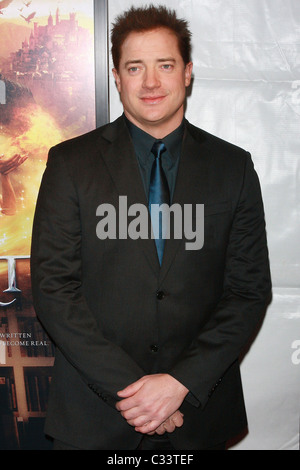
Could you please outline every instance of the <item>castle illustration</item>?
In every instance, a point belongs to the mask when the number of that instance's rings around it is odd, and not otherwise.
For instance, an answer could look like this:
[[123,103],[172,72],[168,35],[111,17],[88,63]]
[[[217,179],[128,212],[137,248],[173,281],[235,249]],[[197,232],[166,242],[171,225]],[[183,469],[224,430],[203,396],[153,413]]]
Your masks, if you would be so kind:
[[11,54],[10,59],[10,74],[18,76],[29,75],[34,79],[45,78],[52,78],[69,79],[73,78],[80,69],[80,63],[86,52],[86,48],[90,43],[91,39],[88,31],[78,25],[76,18],[76,13],[69,13],[69,19],[60,19],[60,12],[57,8],[55,18],[50,14],[46,25],[39,25],[35,21],[29,38],[27,38],[22,42],[22,46],[18,51]]

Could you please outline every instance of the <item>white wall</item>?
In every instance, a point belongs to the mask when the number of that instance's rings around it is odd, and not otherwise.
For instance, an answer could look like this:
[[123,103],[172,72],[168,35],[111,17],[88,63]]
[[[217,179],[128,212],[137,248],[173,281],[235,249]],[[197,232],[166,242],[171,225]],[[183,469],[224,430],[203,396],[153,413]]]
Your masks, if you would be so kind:
[[[194,124],[250,151],[260,179],[264,198],[273,285],[273,300],[263,325],[254,343],[242,363],[242,372],[249,423],[249,434],[232,449],[245,450],[299,450],[300,330],[300,188],[299,184],[300,142],[300,0],[199,0],[159,1],[152,0],[153,4],[163,4],[176,9],[179,15],[189,20],[193,36],[194,85],[192,95],[188,102],[186,117]],[[111,23],[117,14],[130,7],[133,2],[135,6],[146,4],[140,0],[109,0],[109,22]],[[112,78],[110,74],[110,97],[111,121],[123,111]]]

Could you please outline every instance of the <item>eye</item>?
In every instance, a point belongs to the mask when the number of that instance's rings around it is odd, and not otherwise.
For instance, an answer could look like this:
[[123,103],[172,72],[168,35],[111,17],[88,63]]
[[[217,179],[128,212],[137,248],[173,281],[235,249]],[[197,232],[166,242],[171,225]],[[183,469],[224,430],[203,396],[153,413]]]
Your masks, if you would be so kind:
[[137,66],[133,66],[128,69],[129,73],[135,73],[139,71],[139,67]]
[[162,64],[161,68],[164,70],[169,71],[173,69],[173,65],[171,64]]

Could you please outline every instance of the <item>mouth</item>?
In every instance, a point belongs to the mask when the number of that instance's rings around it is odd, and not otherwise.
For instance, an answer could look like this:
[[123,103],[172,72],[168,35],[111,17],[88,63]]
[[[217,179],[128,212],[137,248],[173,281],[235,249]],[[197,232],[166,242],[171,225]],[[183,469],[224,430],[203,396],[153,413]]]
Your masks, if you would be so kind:
[[161,96],[152,96],[146,97],[148,96],[142,97],[140,98],[143,103],[149,105],[153,105],[161,103],[165,98],[165,95]]

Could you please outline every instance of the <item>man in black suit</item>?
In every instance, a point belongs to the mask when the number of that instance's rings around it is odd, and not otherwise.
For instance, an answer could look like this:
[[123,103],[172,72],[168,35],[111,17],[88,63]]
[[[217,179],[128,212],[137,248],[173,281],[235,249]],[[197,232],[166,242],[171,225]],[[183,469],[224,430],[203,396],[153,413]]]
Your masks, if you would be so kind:
[[[185,90],[191,82],[190,35],[186,23],[164,7],[129,9],[117,19],[112,34],[113,72],[125,113],[114,122],[52,148],[39,193],[34,224],[31,261],[33,294],[37,314],[56,344],[56,356],[45,432],[55,439],[55,449],[202,449],[225,448],[225,442],[244,429],[246,420],[239,366],[239,356],[262,318],[270,297],[271,287],[263,208],[259,183],[249,153],[193,126],[184,117]],[[142,223],[151,213],[150,203],[164,203],[181,208],[183,217],[188,206],[194,208],[193,226],[197,239],[197,208],[204,206],[204,244],[188,245],[191,226],[178,238],[178,224],[174,217],[168,238],[132,234],[129,229],[139,208]],[[124,228],[124,200],[128,209],[127,232]]]

